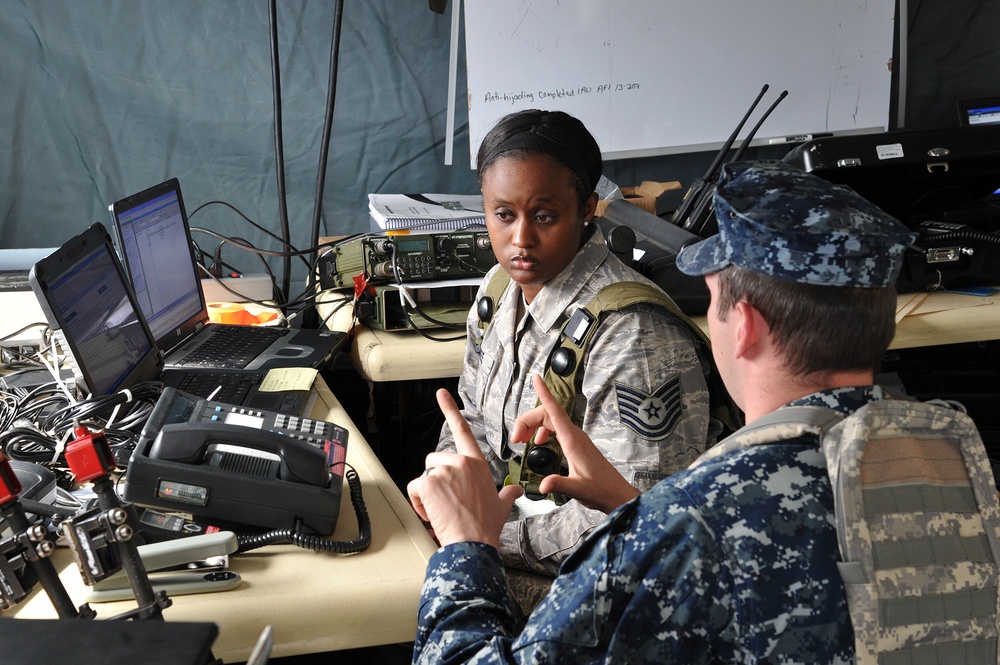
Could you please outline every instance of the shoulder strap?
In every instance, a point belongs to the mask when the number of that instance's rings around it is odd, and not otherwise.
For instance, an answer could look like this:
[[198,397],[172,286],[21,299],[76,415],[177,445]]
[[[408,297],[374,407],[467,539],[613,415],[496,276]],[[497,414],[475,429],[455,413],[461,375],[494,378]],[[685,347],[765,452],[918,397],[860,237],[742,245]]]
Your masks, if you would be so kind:
[[[583,355],[601,320],[606,313],[621,310],[638,303],[650,303],[664,307],[687,323],[706,344],[707,336],[681,312],[674,302],[659,289],[641,282],[619,282],[603,287],[590,302],[578,309],[576,314],[564,323],[561,332],[563,339],[563,348],[568,349],[570,355],[568,375],[561,375],[554,370],[550,361],[543,377],[549,389],[572,417],[573,413],[572,407],[576,394],[575,383]],[[492,314],[511,280],[506,272],[498,268],[486,283],[481,300],[487,300],[488,306],[478,302],[476,307],[490,307],[488,314],[480,310],[478,318],[480,331],[485,331],[492,320]]]
[[649,303],[661,306],[683,317],[676,305],[660,290],[647,284],[639,282],[619,282],[605,286],[589,302],[582,306],[563,324],[561,346],[553,353],[543,378],[548,388],[575,421],[573,405],[575,401],[577,377],[582,367],[582,361],[588,347],[605,315],[641,303]]
[[[564,363],[557,362],[555,353],[544,375],[545,383],[572,416],[576,391],[577,375],[582,365],[582,360],[589,344],[605,315],[639,304],[646,303],[662,307],[687,326],[703,346],[703,355],[712,363],[710,340],[705,332],[686,315],[667,294],[657,287],[644,282],[627,281],[610,284],[601,289],[592,300],[582,307],[563,325],[563,348],[566,354]],[[742,416],[722,382],[714,366],[708,377],[711,415],[723,424],[723,436],[736,431],[741,426]]]
[[[493,315],[496,310],[496,306],[511,280],[510,276],[501,268],[497,267],[496,271],[492,275],[485,285],[483,295],[476,304],[477,310],[478,325],[481,333],[484,333],[492,320]],[[488,312],[482,308],[488,307]],[[487,304],[482,303],[485,300]]]
[[[615,283],[605,286],[587,303],[579,308],[562,326],[560,345],[553,352],[547,364],[543,379],[549,389],[577,425],[582,425],[575,413],[575,403],[577,392],[577,379],[582,366],[583,357],[601,322],[608,313],[622,310],[633,305],[648,303],[662,307],[686,322],[704,343],[708,341],[704,333],[688,319],[663,291],[647,283],[628,281]],[[521,484],[529,495],[538,495],[537,485],[545,474],[535,470],[537,465],[530,463],[531,456],[550,455],[542,449],[550,450],[553,468],[546,469],[550,473],[556,471],[563,457],[554,436],[543,446],[537,446],[532,442],[527,443],[524,455],[525,462],[514,456],[509,462],[511,482]],[[493,278],[485,290],[500,293],[504,290],[493,284]],[[565,502],[565,497],[553,495],[552,499],[559,503]]]
[[798,438],[808,433],[815,435],[817,440],[821,439],[826,431],[845,418],[844,414],[830,408],[814,406],[785,406],[760,417],[712,447],[691,464],[690,469],[705,462],[738,449],[761,444],[771,444]]

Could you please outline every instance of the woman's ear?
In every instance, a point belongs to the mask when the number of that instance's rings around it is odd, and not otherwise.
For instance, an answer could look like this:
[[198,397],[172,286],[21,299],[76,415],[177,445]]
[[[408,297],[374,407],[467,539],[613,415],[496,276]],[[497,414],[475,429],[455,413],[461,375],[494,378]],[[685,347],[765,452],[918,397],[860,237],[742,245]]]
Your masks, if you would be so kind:
[[584,207],[581,211],[582,218],[585,223],[590,222],[595,215],[598,201],[598,195],[595,190],[588,198]]

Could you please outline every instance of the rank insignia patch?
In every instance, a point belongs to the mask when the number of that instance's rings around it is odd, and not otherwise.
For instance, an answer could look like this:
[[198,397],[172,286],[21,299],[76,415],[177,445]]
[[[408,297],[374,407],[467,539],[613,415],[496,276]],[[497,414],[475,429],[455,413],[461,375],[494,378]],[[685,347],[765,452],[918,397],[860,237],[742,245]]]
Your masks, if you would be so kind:
[[659,440],[665,438],[674,428],[681,417],[682,405],[681,407],[679,377],[674,377],[652,394],[619,383],[615,384],[620,422],[641,437],[651,440]]

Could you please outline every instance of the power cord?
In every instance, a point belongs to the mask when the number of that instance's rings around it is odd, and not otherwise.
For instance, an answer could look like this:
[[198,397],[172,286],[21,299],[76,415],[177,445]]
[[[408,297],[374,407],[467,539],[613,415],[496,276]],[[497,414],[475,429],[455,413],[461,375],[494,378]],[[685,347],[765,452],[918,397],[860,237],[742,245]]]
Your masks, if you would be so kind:
[[[420,336],[432,341],[446,342],[464,339],[466,335],[462,335],[446,337],[440,337],[429,334],[415,323],[407,309],[404,296],[402,306],[403,313],[409,327],[416,331]],[[416,303],[412,301],[413,310],[428,321],[444,328],[455,330],[464,330],[465,326],[460,326],[433,318],[421,309]],[[392,270],[397,287],[402,292],[405,287],[397,262],[397,245],[392,242],[391,251]]]
[[[287,206],[284,165],[280,71],[278,41],[277,16],[276,0],[268,0],[271,53],[273,106],[274,110],[274,134],[276,161],[276,172],[279,220],[283,242],[286,246],[290,244],[290,233]],[[291,268],[290,261],[287,256],[283,262],[283,275],[281,291],[286,294],[290,291]]]
[[332,132],[337,86],[338,65],[340,41],[342,29],[343,0],[337,0],[334,9],[333,33],[331,40],[330,61],[328,73],[328,89],[319,163],[318,168],[310,242],[318,249],[312,253],[310,262],[313,267],[307,274],[306,285],[308,290],[315,291],[316,278],[315,266],[318,261],[318,252],[320,228],[330,141]]
[[158,382],[145,382],[115,394],[73,401],[56,382],[49,382],[17,397],[14,407],[4,418],[4,428],[0,435],[0,449],[9,459],[39,463],[58,471],[68,468],[63,451],[77,426],[84,424],[103,431],[113,451],[127,450],[135,446],[142,428],[160,395],[162,384]]

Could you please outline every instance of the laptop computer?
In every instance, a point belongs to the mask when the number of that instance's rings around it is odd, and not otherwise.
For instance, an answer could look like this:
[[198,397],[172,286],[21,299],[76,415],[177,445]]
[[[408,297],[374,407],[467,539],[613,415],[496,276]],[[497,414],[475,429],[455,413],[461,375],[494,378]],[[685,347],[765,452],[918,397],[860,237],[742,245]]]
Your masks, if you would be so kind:
[[50,326],[56,331],[60,346],[72,357],[74,374],[86,392],[96,396],[110,394],[132,387],[141,382],[159,380],[165,384],[198,396],[232,404],[287,413],[302,413],[307,403],[307,392],[261,392],[259,386],[269,370],[253,370],[164,368],[162,355],[127,280],[107,229],[97,222],[36,263],[29,272],[29,283]]
[[204,297],[179,182],[174,178],[117,201],[109,206],[120,255],[142,312],[160,349],[164,352],[164,367],[212,367],[255,371],[277,367],[301,367],[322,368],[346,341],[346,334],[334,331],[273,327],[212,324]]

